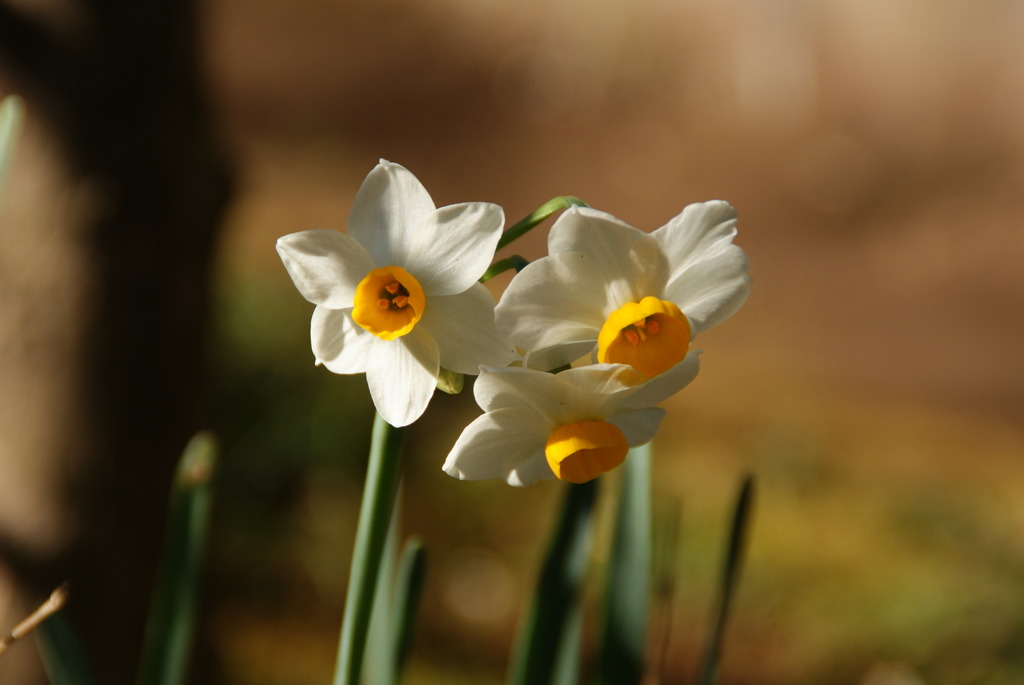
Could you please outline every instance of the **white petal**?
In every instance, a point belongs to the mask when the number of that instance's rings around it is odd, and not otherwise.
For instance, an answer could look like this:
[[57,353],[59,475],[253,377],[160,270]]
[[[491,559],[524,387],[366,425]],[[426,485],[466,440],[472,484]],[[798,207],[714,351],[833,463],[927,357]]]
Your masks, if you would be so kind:
[[630,260],[633,266],[633,276],[629,284],[632,290],[631,302],[638,302],[646,296],[658,296],[663,292],[668,281],[670,269],[668,261],[658,243],[650,236],[645,235],[633,243],[630,249]]
[[531,351],[526,355],[524,360],[525,364],[531,368],[548,371],[570,364],[596,351],[596,341],[585,341],[583,342],[557,346]]
[[595,342],[606,317],[606,309],[610,306],[603,287],[604,275],[579,253],[562,253],[542,258],[530,264],[514,277],[503,294],[495,310],[497,326],[514,344],[528,351],[536,350],[564,344]]
[[570,384],[584,394],[601,394],[608,395],[634,388],[629,381],[638,375],[629,366],[620,364],[594,364],[567,370],[557,375],[560,382]]
[[677,393],[695,379],[699,370],[699,357],[701,350],[691,349],[683,360],[670,369],[638,386],[626,396],[622,397],[617,406],[623,408],[632,409],[648,407],[656,405]]
[[[668,274],[666,261],[657,245],[644,233],[620,221],[612,215],[589,208],[575,207],[564,213],[554,224],[549,235],[549,253],[553,255],[561,253],[575,253],[583,255],[581,260],[589,264],[593,272],[602,275],[602,279],[588,282],[592,289],[601,282],[613,310],[628,302],[637,301],[644,296],[660,292]],[[650,244],[638,246],[639,254],[633,251],[639,240]]]
[[608,422],[620,428],[625,436],[627,441],[632,448],[645,443],[652,439],[658,431],[662,420],[666,412],[658,407],[617,412],[606,418]]
[[[593,249],[594,258],[599,258],[602,251],[609,253],[606,257],[613,260],[628,254],[630,245],[645,234],[608,213],[587,207],[571,207],[556,220],[549,233],[548,248],[550,254],[561,252],[583,252]],[[596,239],[599,234],[601,239]]]
[[478,404],[487,411],[512,407],[530,409],[542,417],[550,429],[566,423],[591,419],[601,419],[619,406],[622,398],[614,399],[614,393],[635,391],[635,386],[628,384],[638,376],[629,366],[598,364],[568,370],[555,374],[519,367],[497,368],[483,368],[474,386],[474,393]]
[[[543,413],[542,401],[551,396],[551,387],[555,381],[555,376],[549,373],[521,367],[487,368],[480,369],[480,375],[474,384],[474,396],[478,404],[483,410],[488,412],[503,408],[519,408]],[[553,418],[548,420],[548,428],[553,429],[557,424]]]
[[[520,367],[492,368],[484,367],[474,386],[474,393],[477,403],[487,412],[510,408],[532,411],[549,430],[564,424],[585,420],[603,420],[614,412],[651,407],[655,402],[643,404],[632,402],[632,396],[646,387],[640,381],[641,377],[631,367],[617,364],[596,364],[589,366],[576,368],[553,374]],[[672,387],[673,391],[682,384],[678,377],[684,374],[677,372],[672,382],[664,382],[658,388]],[[656,401],[660,398],[655,391],[649,391]]]
[[478,404],[488,412],[501,408],[517,408],[532,411],[550,431],[561,425],[577,421],[598,418],[604,415],[598,411],[608,401],[606,396],[595,395],[593,391],[597,384],[583,383],[573,372],[580,371],[575,369],[556,374],[518,367],[494,368],[484,367],[474,385],[474,394]]
[[628,396],[637,391],[642,378],[629,366],[618,364],[596,364],[567,370],[556,375],[558,392],[553,388],[550,392],[553,396],[557,396],[565,410],[559,422],[568,422],[589,419],[602,420],[618,408]]
[[531,459],[524,461],[506,477],[506,482],[510,485],[518,487],[522,487],[532,485],[540,481],[553,479],[555,476],[548,463],[546,457]]
[[380,266],[404,266],[407,262],[411,245],[421,225],[435,210],[434,204],[426,190],[414,175],[400,165],[381,160],[365,179],[354,200],[349,217],[349,234],[361,243]]
[[665,290],[666,298],[676,303],[691,320],[695,333],[706,329],[722,321],[737,310],[745,300],[749,291],[748,263],[742,249],[732,243],[736,233],[736,211],[724,200],[691,204],[665,226],[652,233],[669,260],[671,275]]
[[736,234],[737,215],[733,207],[724,201],[717,200],[703,203],[696,203],[689,205],[666,225],[650,234],[658,241],[674,269],[682,269],[715,255],[731,243]]
[[277,241],[277,250],[288,272],[297,288],[304,298],[313,303],[335,309],[343,309],[352,306],[357,285],[375,266],[373,260],[363,247],[352,237],[333,230],[310,230],[284,236]]
[[314,311],[311,324],[311,345],[317,361],[335,374],[352,374],[365,372],[376,344],[386,342],[361,328],[352,319],[350,310],[336,310],[318,306]]
[[[554,477],[546,463],[543,447],[550,430],[531,410],[519,408],[505,408],[484,414],[466,427],[449,454],[442,468],[448,475],[465,480],[481,480],[493,478],[502,478],[514,485],[527,485],[543,477],[545,468],[548,478]],[[528,479],[521,476],[525,473],[530,474]]]
[[427,216],[412,234],[406,236],[407,243],[404,267],[419,280],[427,295],[449,295],[464,292],[481,277],[492,261],[504,221],[504,211],[496,204],[475,202],[448,206],[438,209]]
[[665,288],[666,298],[676,304],[690,320],[694,334],[712,327],[723,321],[737,311],[747,299],[750,289],[750,280],[746,255],[739,246],[729,245],[727,249],[714,257],[693,265],[680,273]]
[[502,366],[512,362],[516,358],[511,345],[498,331],[494,321],[494,299],[485,286],[475,282],[466,292],[455,295],[428,297],[422,320],[417,325],[425,328],[436,341],[440,350],[440,362],[443,367],[461,373],[477,375],[480,365],[493,366]]
[[433,394],[439,371],[439,360],[437,344],[425,330],[418,326],[408,334],[382,345],[374,344],[372,354],[368,356],[366,373],[370,392],[378,412],[389,424],[398,427],[410,424],[423,414]]

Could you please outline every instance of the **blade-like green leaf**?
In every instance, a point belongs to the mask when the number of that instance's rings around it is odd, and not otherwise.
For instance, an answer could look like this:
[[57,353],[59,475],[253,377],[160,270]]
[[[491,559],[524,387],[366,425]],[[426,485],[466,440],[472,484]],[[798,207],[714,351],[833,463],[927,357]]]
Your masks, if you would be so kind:
[[400,560],[398,553],[398,513],[394,512],[378,578],[367,642],[364,672],[364,682],[376,685],[394,685],[399,682],[412,640],[414,624],[423,585],[425,569],[425,552],[421,541],[413,537],[404,544]]
[[[597,489],[596,480],[584,484],[567,486],[565,500],[540,573],[536,590],[513,657],[510,682],[514,685],[545,685],[553,682],[563,644],[571,649],[573,640],[564,637],[575,629],[570,615],[579,596],[589,560],[593,512]],[[561,659],[572,657],[564,654]]]
[[743,555],[745,548],[754,492],[754,477],[748,474],[744,479],[737,497],[720,583],[717,608],[714,614],[709,641],[706,647],[698,680],[699,685],[714,685],[718,679],[718,670],[726,622],[738,581]]
[[138,681],[140,685],[179,685],[184,682],[196,619],[197,589],[201,556],[209,526],[213,476],[217,458],[217,446],[211,434],[199,433],[187,445],[177,468],[171,492],[168,519],[154,594],[145,633]]
[[604,604],[598,651],[596,680],[603,685],[634,685],[640,682],[643,674],[648,623],[649,595],[651,568],[651,447],[650,443],[630,451],[625,464],[620,501],[618,507],[604,595]]
[[582,595],[578,593],[573,599],[568,611],[566,622],[557,650],[554,670],[553,685],[577,685],[580,681],[580,673],[581,667],[580,660],[584,621],[584,607]]
[[94,682],[78,641],[65,617],[58,614],[51,617],[37,628],[35,632],[44,668],[51,685],[93,685]]
[[650,636],[647,640],[654,645],[649,652],[649,662],[646,670],[656,682],[669,682],[668,668],[672,629],[673,607],[678,579],[678,562],[680,507],[677,500],[668,498],[660,512],[655,511],[652,526],[652,571],[651,614],[649,618]]
[[411,538],[405,542],[396,580],[394,610],[396,615],[393,622],[395,653],[395,658],[399,674],[405,664],[412,645],[415,623],[419,608],[426,572],[426,553],[422,542],[417,538]]
[[335,685],[355,685],[359,683],[374,597],[399,475],[399,455],[404,429],[392,427],[377,414],[374,424],[367,472],[361,504],[344,611],[337,663],[333,681]]
[[20,97],[13,95],[9,95],[0,102],[0,191],[2,187],[4,173],[18,134],[23,116],[24,106]]

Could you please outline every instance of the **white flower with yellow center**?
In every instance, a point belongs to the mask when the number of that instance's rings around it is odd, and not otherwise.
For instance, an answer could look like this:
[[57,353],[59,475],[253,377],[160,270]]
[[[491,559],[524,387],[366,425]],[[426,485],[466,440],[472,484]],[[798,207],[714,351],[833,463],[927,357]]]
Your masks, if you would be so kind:
[[723,321],[740,307],[749,293],[748,263],[743,250],[734,244],[736,213],[727,202],[715,201],[689,205],[668,224],[648,234],[626,224],[609,214],[585,207],[572,207],[555,222],[549,234],[549,255],[530,264],[513,278],[496,308],[497,327],[516,345],[531,352],[530,365],[553,369],[592,352],[599,363],[627,363],[649,379],[666,371],[685,359],[693,335]]
[[485,412],[465,428],[444,463],[443,471],[462,480],[503,479],[511,485],[523,486],[554,477],[576,483],[584,483],[622,464],[630,447],[645,443],[655,436],[665,411],[652,406],[681,390],[698,374],[698,353],[692,352],[669,371],[646,383],[638,382],[636,371],[622,364],[600,364],[571,369],[555,374],[519,367],[483,369],[473,388],[477,402]]
[[405,167],[382,160],[367,177],[356,196],[349,216],[348,235],[332,230],[303,231],[280,238],[276,247],[296,287],[305,299],[316,305],[311,323],[311,340],[316,362],[339,374],[364,373],[377,411],[390,425],[403,426],[415,421],[427,408],[442,367],[458,373],[477,374],[480,365],[503,365],[514,359],[510,344],[498,333],[494,321],[494,299],[478,280],[490,264],[505,220],[501,207],[487,203],[467,203],[437,208],[420,182]]

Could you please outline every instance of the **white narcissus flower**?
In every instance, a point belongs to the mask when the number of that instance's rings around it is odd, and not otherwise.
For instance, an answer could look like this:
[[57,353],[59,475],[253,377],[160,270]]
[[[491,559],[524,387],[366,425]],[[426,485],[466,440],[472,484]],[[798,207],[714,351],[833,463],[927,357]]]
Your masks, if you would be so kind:
[[390,425],[405,426],[424,413],[434,390],[441,367],[458,373],[477,374],[480,365],[504,365],[514,358],[510,344],[498,333],[494,321],[494,299],[478,280],[490,264],[505,220],[501,207],[488,203],[466,203],[437,208],[420,182],[405,167],[382,160],[366,177],[354,200],[349,217],[348,235],[332,230],[305,231],[284,236],[276,242],[279,254],[301,295],[316,306],[311,321],[311,344],[317,362],[336,374],[364,373],[377,411]]
[[484,368],[473,386],[477,402],[485,412],[465,428],[444,463],[443,470],[451,476],[465,480],[503,479],[511,485],[523,486],[554,477],[576,483],[587,482],[622,463],[630,447],[643,444],[655,436],[665,411],[653,406],[677,392],[696,376],[699,364],[696,350],[667,372],[648,382],[638,382],[637,373],[625,364],[600,364],[571,369],[555,374],[520,367]]
[[715,201],[689,205],[669,223],[647,235],[606,213],[586,207],[573,207],[556,220],[549,234],[549,255],[530,264],[513,278],[495,309],[498,327],[515,345],[531,352],[531,365],[554,369],[593,351],[598,363],[627,363],[648,378],[663,373],[685,358],[693,335],[723,321],[740,307],[749,293],[748,263],[743,250],[734,244],[736,213],[727,202]]

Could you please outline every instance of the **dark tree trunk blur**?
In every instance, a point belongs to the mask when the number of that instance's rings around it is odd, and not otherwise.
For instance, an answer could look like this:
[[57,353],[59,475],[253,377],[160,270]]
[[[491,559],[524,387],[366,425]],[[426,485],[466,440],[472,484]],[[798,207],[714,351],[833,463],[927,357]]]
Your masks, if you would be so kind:
[[0,548],[28,594],[42,595],[66,577],[72,585],[72,598],[67,611],[101,683],[132,683],[160,540],[173,463],[190,436],[204,426],[207,383],[204,350],[210,296],[210,268],[217,229],[230,192],[228,166],[211,122],[200,73],[197,4],[191,0],[78,0],[70,20],[55,27],[0,0],[0,67],[11,76],[32,110],[40,114],[61,146],[74,179],[90,199],[82,203],[84,230],[77,239],[84,242],[94,303],[85,315],[84,338],[74,382],[80,432],[67,437],[79,475],[65,490],[78,524],[73,544],[52,559],[18,558],[17,545],[8,541]]

